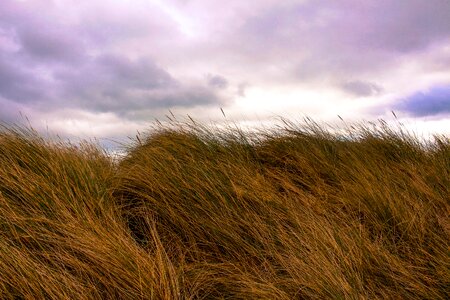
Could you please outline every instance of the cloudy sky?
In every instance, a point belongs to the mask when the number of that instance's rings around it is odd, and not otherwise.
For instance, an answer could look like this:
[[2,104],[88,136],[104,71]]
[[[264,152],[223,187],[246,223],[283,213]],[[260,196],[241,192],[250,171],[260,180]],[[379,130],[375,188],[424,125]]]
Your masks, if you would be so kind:
[[25,115],[36,128],[47,128],[66,136],[113,137],[128,135],[149,125],[155,118],[162,119],[170,110],[177,115],[190,115],[196,119],[207,121],[223,119],[221,107],[229,119],[251,123],[265,122],[279,116],[291,118],[312,117],[316,120],[334,122],[340,116],[347,120],[375,120],[379,118],[392,119],[391,110],[412,129],[450,134],[450,0],[283,0],[228,1],[204,0],[0,0],[0,122],[22,122]]

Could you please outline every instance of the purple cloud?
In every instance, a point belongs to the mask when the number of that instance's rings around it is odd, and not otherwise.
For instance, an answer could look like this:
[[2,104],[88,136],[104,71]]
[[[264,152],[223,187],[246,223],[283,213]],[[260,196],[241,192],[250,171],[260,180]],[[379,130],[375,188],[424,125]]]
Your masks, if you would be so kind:
[[59,30],[52,28],[41,28],[26,28],[22,29],[17,33],[22,47],[21,52],[37,62],[47,63],[49,61],[65,63],[65,64],[76,63],[82,60],[85,53],[85,49],[83,49],[83,40],[73,37],[76,33],[67,32],[67,30]]
[[29,103],[42,100],[48,94],[45,90],[47,86],[45,80],[40,79],[38,75],[32,70],[27,69],[17,65],[14,61],[11,61],[9,57],[0,54],[0,97],[21,103]]
[[437,86],[425,91],[421,91],[414,94],[408,97],[395,106],[396,109],[402,110],[415,116],[421,117],[428,116],[433,116],[443,114],[450,114],[450,85],[446,86]]

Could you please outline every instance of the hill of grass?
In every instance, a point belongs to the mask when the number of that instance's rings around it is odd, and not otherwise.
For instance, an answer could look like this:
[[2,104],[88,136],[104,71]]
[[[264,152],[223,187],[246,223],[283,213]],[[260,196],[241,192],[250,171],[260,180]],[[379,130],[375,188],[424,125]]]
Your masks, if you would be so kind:
[[283,128],[256,133],[247,133],[237,129],[212,130],[195,123],[163,126],[136,140],[118,162],[94,145],[84,143],[77,145],[46,140],[31,130],[4,127],[0,132],[0,298],[5,299],[450,299],[450,140],[443,136],[424,142],[407,133],[395,131],[386,126],[353,128],[343,135],[332,134],[316,125],[300,126],[289,123]]

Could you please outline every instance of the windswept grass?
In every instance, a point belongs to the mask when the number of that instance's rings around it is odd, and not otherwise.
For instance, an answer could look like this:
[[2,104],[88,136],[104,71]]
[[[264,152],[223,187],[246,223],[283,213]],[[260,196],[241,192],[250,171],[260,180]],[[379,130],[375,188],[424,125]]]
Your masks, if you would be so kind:
[[405,132],[394,130],[382,123],[376,127],[361,126],[350,129],[343,135],[333,134],[314,123],[301,126],[286,122],[281,128],[255,133],[246,133],[238,129],[212,129],[195,123],[160,126],[130,146],[125,157],[117,162],[96,146],[86,143],[78,145],[45,140],[31,130],[4,128],[0,133],[0,298],[13,299],[371,299],[448,299],[450,295],[450,140],[443,136],[424,142]]

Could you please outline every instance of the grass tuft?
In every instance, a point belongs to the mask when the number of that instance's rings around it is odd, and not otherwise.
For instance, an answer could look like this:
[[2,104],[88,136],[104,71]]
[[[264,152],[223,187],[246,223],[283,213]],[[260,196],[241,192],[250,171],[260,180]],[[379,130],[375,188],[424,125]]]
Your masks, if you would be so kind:
[[233,126],[217,129],[197,123],[174,123],[159,125],[146,135],[140,136],[128,147],[126,155],[118,160],[91,143],[74,144],[41,138],[34,130],[4,126],[0,130],[0,299],[318,299],[448,299],[450,280],[450,140],[443,135],[424,141],[407,132],[391,128],[385,124],[352,126],[341,134],[310,121],[305,126],[286,121],[279,128],[256,132],[247,132]]

